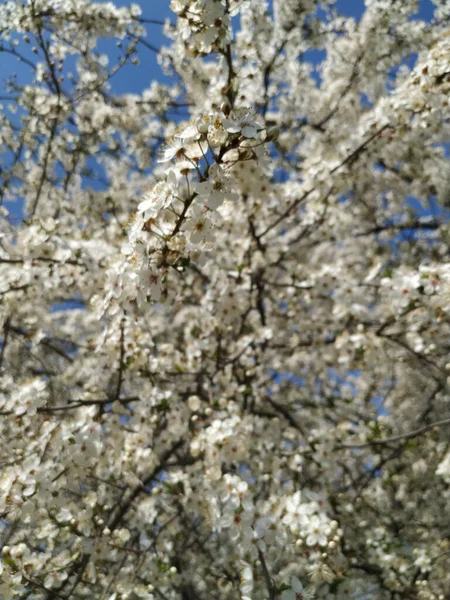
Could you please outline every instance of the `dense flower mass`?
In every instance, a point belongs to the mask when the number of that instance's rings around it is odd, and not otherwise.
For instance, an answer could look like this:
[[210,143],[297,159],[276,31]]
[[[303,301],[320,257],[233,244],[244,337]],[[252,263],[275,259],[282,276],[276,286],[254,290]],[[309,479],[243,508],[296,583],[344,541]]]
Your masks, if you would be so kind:
[[[0,6],[0,55],[12,72],[2,85],[0,112],[0,596],[1,600],[313,600],[444,600],[450,597],[450,533],[446,519],[450,498],[450,259],[450,119],[450,38],[448,1],[434,0],[433,20],[419,19],[417,0],[367,0],[360,21],[340,15],[335,0],[171,0],[172,19],[147,18],[139,7],[89,0],[8,0]],[[165,79],[145,82],[141,93],[115,93],[116,72],[135,68],[156,50]],[[154,49],[151,28],[163,28],[168,46]],[[101,50],[113,38],[115,54]]]

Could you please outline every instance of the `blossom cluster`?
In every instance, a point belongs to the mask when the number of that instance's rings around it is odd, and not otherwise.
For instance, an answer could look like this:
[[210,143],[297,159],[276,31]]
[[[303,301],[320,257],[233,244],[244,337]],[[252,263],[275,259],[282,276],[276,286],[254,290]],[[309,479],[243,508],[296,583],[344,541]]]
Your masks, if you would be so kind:
[[167,175],[143,195],[129,226],[128,242],[121,248],[127,262],[121,273],[123,299],[136,299],[141,309],[149,300],[158,302],[166,298],[174,298],[178,277],[193,262],[205,262],[207,254],[214,248],[216,231],[223,226],[223,221],[232,218],[235,203],[243,201],[250,193],[259,199],[267,192],[266,173],[268,166],[266,162],[267,144],[277,138],[278,129],[273,127],[268,130],[263,126],[253,110],[243,107],[232,110],[225,101],[221,112],[209,114],[179,129],[160,152],[159,162],[167,166]]

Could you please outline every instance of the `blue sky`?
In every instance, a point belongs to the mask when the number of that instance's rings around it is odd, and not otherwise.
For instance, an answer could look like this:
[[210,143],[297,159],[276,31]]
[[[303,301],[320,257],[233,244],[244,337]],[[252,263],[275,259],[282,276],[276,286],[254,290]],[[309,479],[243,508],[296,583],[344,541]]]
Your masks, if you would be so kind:
[[[113,93],[139,93],[150,86],[153,81],[170,82],[170,78],[164,76],[158,64],[156,53],[142,45],[139,49],[140,65],[134,65],[128,64],[117,72],[110,81]],[[5,100],[5,79],[16,73],[18,84],[30,83],[33,79],[32,70],[29,66],[18,61],[16,57],[6,53],[0,54],[0,103],[9,104]],[[143,0],[139,3],[132,0],[113,0],[117,6],[129,6],[133,3],[140,4],[142,9],[142,18],[163,21],[168,18],[174,21],[175,17],[169,7],[169,0]],[[336,5],[339,13],[359,19],[365,10],[364,0],[337,0]],[[146,24],[147,34],[146,39],[150,45],[158,48],[171,42],[163,36],[161,25],[155,24]],[[100,40],[97,50],[109,54],[111,66],[117,63],[119,51],[114,40]],[[433,13],[433,5],[431,0],[420,0],[419,9],[417,16],[426,20],[431,20]],[[34,63],[43,58],[32,53],[32,43],[28,45],[21,43],[17,49],[29,60]],[[22,207],[20,203],[14,203],[14,207],[8,203],[12,218],[16,220],[22,217]],[[320,62],[323,58],[323,52],[312,50],[307,58],[313,62]]]
[[[340,13],[348,16],[352,16],[356,18],[360,17],[364,11],[364,0],[337,0],[337,6]],[[420,0],[419,5],[419,11],[417,15],[418,17],[426,20],[431,20],[433,13],[433,5],[431,0]]]
[[[153,80],[168,81],[159,68],[156,53],[144,47],[139,48],[140,62],[139,66],[129,65],[119,71],[111,80],[112,89],[116,94],[133,92],[138,93],[149,86]],[[19,62],[15,57],[8,54],[2,54],[0,62],[0,97],[4,94],[3,90],[5,78],[17,73],[18,83],[28,83],[32,81],[32,76],[30,67]],[[169,17],[172,21],[175,17],[169,8],[169,0],[142,0],[141,5],[143,18],[163,21]],[[337,0],[337,8],[339,13],[359,19],[365,9],[363,0]],[[160,24],[147,24],[147,41],[153,46],[158,48],[169,42],[162,34]],[[107,52],[113,65],[118,54],[118,50],[113,40],[100,41],[99,48],[102,52]],[[433,6],[431,0],[421,0],[417,17],[427,20],[431,20],[433,13]],[[32,62],[36,62],[36,57],[31,53],[31,48],[21,43],[20,48]],[[14,207],[9,207],[18,219],[21,215],[22,207],[16,202]],[[64,310],[78,306],[74,300],[68,305],[55,306],[53,310]],[[129,0],[113,0],[117,6],[128,6],[133,2]],[[384,409],[380,405],[378,414],[383,414]],[[416,205],[415,209],[419,212],[422,207]],[[280,377],[291,377],[287,375],[280,375]],[[317,53],[317,61],[321,54]]]
[[[154,79],[162,81],[167,80],[163,75],[159,67],[155,53],[141,46],[140,50],[141,64],[137,66],[129,66],[116,74],[111,82],[115,93],[138,92],[147,87]],[[2,54],[0,62],[0,88],[2,88],[4,79],[13,73],[17,73],[19,82],[24,81],[30,81],[30,68],[18,62],[16,58],[8,54]],[[143,18],[162,20],[169,18],[173,20],[174,16],[169,7],[169,0],[142,0],[141,5]],[[364,0],[337,0],[338,11],[342,14],[359,19],[364,11]],[[160,47],[169,41],[161,34],[161,25],[147,24],[147,39],[153,46]],[[420,0],[420,5],[418,17],[429,20],[433,17],[433,6],[431,0]],[[117,57],[117,51],[114,42],[102,42],[100,48],[108,53],[113,61]],[[133,3],[140,3],[129,0],[113,0],[117,6],[128,6]],[[36,57],[30,53],[32,49],[28,49],[28,56],[36,61]],[[0,95],[4,92],[0,89]]]

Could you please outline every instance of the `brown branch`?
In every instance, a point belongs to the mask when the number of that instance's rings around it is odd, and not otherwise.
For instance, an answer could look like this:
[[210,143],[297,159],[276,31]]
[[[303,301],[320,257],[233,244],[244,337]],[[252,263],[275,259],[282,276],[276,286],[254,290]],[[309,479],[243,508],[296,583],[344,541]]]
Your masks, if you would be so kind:
[[128,511],[134,501],[139,495],[158,475],[165,468],[165,464],[172,455],[183,445],[185,441],[184,439],[180,439],[164,452],[162,454],[159,459],[159,465],[152,470],[139,484],[134,487],[122,505],[118,507],[118,511],[112,517],[107,527],[112,531],[119,525],[121,521]]
[[[332,175],[346,165],[355,161],[363,151],[373,140],[381,135],[386,129],[390,127],[389,125],[385,125],[374,133],[368,139],[363,142],[337,165],[337,166],[330,170],[329,175]],[[314,186],[308,190],[299,198],[293,201],[285,211],[271,224],[261,233],[257,235],[260,240],[264,236],[281,222],[288,216],[314,191],[315,191],[317,186]],[[332,186],[325,196],[324,200],[331,194]]]
[[125,346],[124,323],[123,319],[120,326],[120,354],[118,375],[118,379],[116,391],[115,395],[115,399],[117,402],[120,398],[123,382],[123,378],[125,367]]
[[335,449],[343,449],[362,448],[377,445],[382,445],[406,439],[412,439],[436,427],[440,427],[445,425],[450,424],[450,417],[442,420],[435,422],[415,430],[402,434],[383,439],[376,439],[368,442],[353,444],[344,444],[335,446]]
[[25,264],[28,262],[36,262],[34,261],[45,262],[55,264],[66,264],[85,267],[85,265],[73,259],[63,260],[58,260],[53,258],[45,257],[34,257],[19,259],[0,257],[0,263],[11,264]]
[[171,234],[170,233],[170,238],[173,238],[179,231],[186,217],[187,212],[193,201],[195,196],[195,194],[186,200],[183,209],[173,230]]
[[285,419],[292,427],[300,432],[305,439],[307,438],[306,433],[299,423],[293,417],[288,408],[284,406],[279,404],[269,396],[265,397],[269,403],[278,413],[282,415]]
[[[58,122],[57,115],[53,121],[51,128],[50,135],[47,144],[47,146],[43,163],[42,175],[41,176],[36,194],[30,213],[30,218],[33,218],[36,212],[41,195],[44,183],[47,178],[47,170],[49,161],[51,154],[53,141],[56,135],[56,133]],[[60,109],[60,105],[58,105],[58,114]]]
[[[37,410],[38,413],[52,413],[67,410],[71,410],[85,406],[97,405],[102,406],[108,404],[112,404],[113,400],[109,399],[103,399],[85,400],[75,401],[64,405],[60,405],[51,407],[38,407]],[[122,405],[134,402],[141,400],[139,397],[130,397],[118,400]],[[14,410],[10,410],[6,411],[1,411],[0,416],[6,416],[14,414]]]
[[227,82],[226,89],[226,95],[230,104],[230,107],[233,108],[234,103],[233,82],[235,74],[234,71],[232,59],[231,44],[227,44],[224,55],[226,59],[228,68]]
[[11,319],[8,317],[5,321],[3,328],[4,333],[3,337],[1,350],[0,353],[0,371],[1,371],[6,351],[10,329],[10,325]]
[[364,232],[356,233],[355,232],[354,237],[361,237],[365,236],[384,232],[390,230],[395,230],[399,231],[419,229],[424,230],[435,230],[442,226],[443,223],[439,221],[414,221],[410,223],[390,224],[376,226]]
[[274,586],[267,567],[264,556],[260,548],[258,546],[258,554],[262,569],[265,582],[269,595],[269,600],[276,600],[276,596]]
[[[39,344],[47,348],[60,356],[69,362],[73,362],[74,361],[73,357],[68,354],[53,344],[50,339],[44,339],[40,340]],[[17,335],[27,338],[28,334],[27,331],[23,331],[18,327],[10,325],[9,330]]]
[[326,117],[324,117],[320,122],[310,125],[314,128],[319,129],[323,129],[323,126],[336,114],[340,107],[342,101],[351,89],[354,82],[358,75],[359,69],[358,71],[359,64],[363,58],[363,54],[359,55],[354,64],[351,76],[348,83],[343,90],[334,107]]

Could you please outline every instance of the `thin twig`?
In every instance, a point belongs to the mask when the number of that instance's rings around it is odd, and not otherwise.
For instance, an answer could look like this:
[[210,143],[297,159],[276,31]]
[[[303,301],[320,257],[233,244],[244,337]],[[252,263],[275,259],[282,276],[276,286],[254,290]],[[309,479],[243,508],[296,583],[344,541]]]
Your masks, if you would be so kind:
[[258,548],[258,553],[259,559],[261,563],[264,578],[269,595],[269,600],[276,600],[275,590],[266,564],[264,556],[260,548]]
[[353,444],[346,444],[335,446],[335,449],[345,449],[360,448],[369,447],[375,445],[382,445],[394,442],[405,439],[412,439],[434,428],[450,424],[450,418],[447,418],[440,421],[435,422],[421,428],[402,434],[383,439],[376,439],[369,442]]

